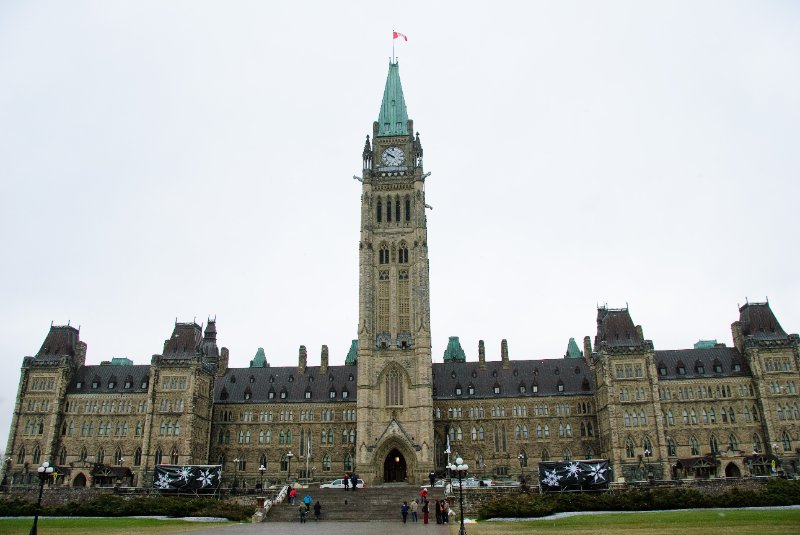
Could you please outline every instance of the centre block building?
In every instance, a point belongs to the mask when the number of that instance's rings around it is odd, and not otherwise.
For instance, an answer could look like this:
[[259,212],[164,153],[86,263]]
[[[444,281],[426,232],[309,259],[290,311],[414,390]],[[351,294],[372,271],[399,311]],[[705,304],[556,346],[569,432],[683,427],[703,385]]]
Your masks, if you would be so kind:
[[766,303],[745,303],[732,325],[732,346],[713,342],[697,343],[694,349],[656,350],[626,309],[598,308],[595,338],[584,337],[582,347],[570,339],[564,357],[544,360],[513,359],[506,340],[499,341],[499,354],[487,360],[484,342],[479,342],[477,361],[468,361],[457,337],[450,337],[441,362],[432,363],[427,226],[422,143],[407,112],[397,63],[390,63],[378,118],[364,144],[359,245],[359,316],[356,335],[342,365],[330,365],[327,345],[320,349],[319,365],[310,366],[306,348],[300,345],[297,366],[271,367],[260,348],[247,368],[229,368],[229,351],[217,344],[217,324],[178,323],[149,364],[134,364],[125,357],[87,366],[87,345],[73,326],[51,326],[37,354],[24,358],[3,471],[7,485],[34,484],[38,465],[46,459],[57,466],[57,485],[152,485],[154,467],[160,464],[221,464],[227,485],[249,486],[293,478],[329,479],[354,470],[368,483],[402,481],[423,482],[430,471],[443,472],[448,460],[445,448],[464,458],[476,476],[506,478],[534,471],[539,461],[608,458],[618,480],[797,474],[800,454],[800,419],[797,386],[800,381],[800,337],[786,333]]

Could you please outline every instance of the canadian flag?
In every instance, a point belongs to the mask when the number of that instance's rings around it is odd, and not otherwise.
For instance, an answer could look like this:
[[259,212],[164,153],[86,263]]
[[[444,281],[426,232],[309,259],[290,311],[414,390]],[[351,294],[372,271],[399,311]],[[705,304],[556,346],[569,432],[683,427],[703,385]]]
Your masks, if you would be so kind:
[[401,38],[405,41],[409,40],[408,39],[407,36],[399,32],[395,31],[393,31],[393,39]]

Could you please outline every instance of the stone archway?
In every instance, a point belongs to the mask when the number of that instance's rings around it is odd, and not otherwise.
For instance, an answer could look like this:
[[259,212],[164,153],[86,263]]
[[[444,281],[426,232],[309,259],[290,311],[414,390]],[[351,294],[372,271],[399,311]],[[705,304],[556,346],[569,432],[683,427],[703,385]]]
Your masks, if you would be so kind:
[[407,475],[407,466],[405,458],[401,452],[396,448],[394,448],[385,457],[383,465],[383,481],[386,483],[406,481]]
[[734,462],[730,462],[725,468],[725,478],[741,478],[741,472],[738,466]]
[[77,474],[75,478],[73,479],[72,486],[75,487],[86,487],[87,485],[87,480],[85,475],[82,472]]

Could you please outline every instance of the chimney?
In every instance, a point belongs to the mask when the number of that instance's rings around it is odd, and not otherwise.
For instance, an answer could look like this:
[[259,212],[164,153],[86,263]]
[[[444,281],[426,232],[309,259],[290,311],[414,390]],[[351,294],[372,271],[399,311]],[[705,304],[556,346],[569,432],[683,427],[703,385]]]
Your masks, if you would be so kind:
[[301,345],[299,348],[299,356],[298,369],[298,373],[303,374],[305,373],[307,366],[307,351],[305,346]]
[[734,346],[740,353],[744,354],[744,337],[742,329],[742,325],[740,321],[736,321],[731,324],[731,328]]
[[320,374],[324,374],[328,372],[329,356],[328,345],[322,345],[321,352],[321,359]]
[[502,368],[509,368],[510,366],[508,351],[508,344],[506,339],[501,340],[501,352]]
[[638,336],[641,341],[644,342],[644,339],[643,330],[641,326],[642,325],[636,325],[635,328]]
[[221,377],[225,374],[228,368],[229,360],[229,351],[227,347],[223,347],[220,352],[220,356],[218,361],[217,376]]
[[485,346],[483,340],[479,340],[478,349],[479,366],[482,370],[486,367]]
[[591,339],[589,336],[585,336],[583,341],[584,349],[584,359],[588,362],[590,361],[592,354],[591,343]]

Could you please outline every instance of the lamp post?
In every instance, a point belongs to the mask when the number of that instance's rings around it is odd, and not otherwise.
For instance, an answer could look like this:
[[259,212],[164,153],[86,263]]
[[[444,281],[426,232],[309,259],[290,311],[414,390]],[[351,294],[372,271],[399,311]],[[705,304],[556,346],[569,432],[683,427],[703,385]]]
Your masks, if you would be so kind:
[[652,467],[650,461],[650,457],[652,456],[652,452],[648,449],[647,448],[644,450],[645,464],[647,472],[647,478],[651,481],[654,477],[652,471]]
[[260,488],[263,492],[263,477],[266,470],[266,468],[263,464],[259,467],[260,481]]
[[234,458],[233,462],[235,463],[235,470],[234,485],[233,483],[234,488],[238,488],[238,471],[240,459],[238,458]]
[[52,476],[54,469],[46,460],[41,466],[37,468],[37,471],[39,479],[39,490],[37,502],[35,510],[34,522],[29,535],[37,535],[37,528],[38,518],[40,511],[44,484],[47,479]]
[[287,483],[290,482],[291,468],[291,460],[294,456],[290,449],[286,455],[287,459]]
[[524,469],[526,457],[525,454],[521,453],[518,456],[518,458],[521,470],[520,482],[523,487],[525,484]]
[[460,506],[460,526],[459,535],[466,535],[466,532],[464,523],[463,500],[463,491],[462,476],[466,475],[468,469],[468,465],[464,463],[462,457],[457,457],[455,464],[449,464],[447,468],[449,469],[451,473],[455,471],[458,474]]

